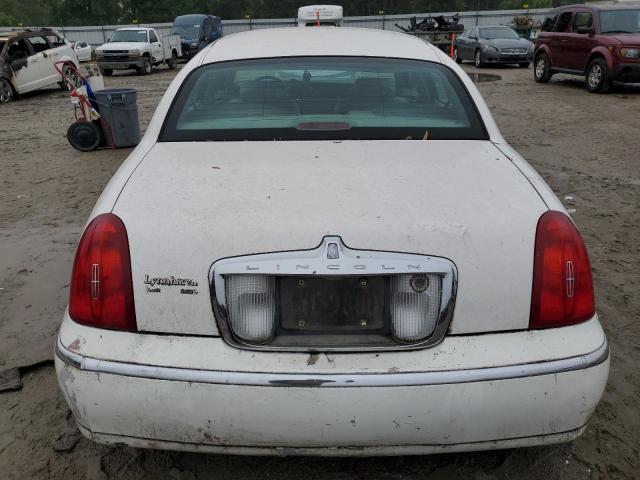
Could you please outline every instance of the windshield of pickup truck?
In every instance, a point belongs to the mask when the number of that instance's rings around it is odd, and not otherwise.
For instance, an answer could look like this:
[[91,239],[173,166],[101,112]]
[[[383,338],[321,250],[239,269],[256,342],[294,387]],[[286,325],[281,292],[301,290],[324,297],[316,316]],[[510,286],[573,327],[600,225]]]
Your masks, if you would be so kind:
[[111,38],[110,42],[148,42],[147,34],[147,30],[116,30]]
[[426,61],[367,57],[295,57],[233,61],[205,65],[194,70],[186,79],[167,116],[160,141],[286,140],[394,139],[487,139],[486,131],[472,100],[457,75],[441,64]]
[[601,11],[600,15],[601,31],[603,34],[608,33],[636,33],[640,32],[640,9],[618,10]]

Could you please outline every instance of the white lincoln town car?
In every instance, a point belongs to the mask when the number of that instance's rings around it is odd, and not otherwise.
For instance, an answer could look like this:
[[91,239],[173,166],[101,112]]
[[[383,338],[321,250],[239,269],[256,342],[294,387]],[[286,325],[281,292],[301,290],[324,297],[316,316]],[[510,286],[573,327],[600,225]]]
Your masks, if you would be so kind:
[[595,311],[590,265],[583,240],[559,200],[536,172],[505,142],[476,87],[459,67],[437,48],[406,34],[351,28],[280,28],[227,35],[203,51],[181,70],[162,98],[143,139],[108,184],[93,211],[78,246],[72,273],[70,300],[56,343],[56,368],[60,387],[83,434],[98,443],[237,454],[371,455],[418,454],[540,445],[569,441],[582,434],[601,397],[609,374],[609,346]]

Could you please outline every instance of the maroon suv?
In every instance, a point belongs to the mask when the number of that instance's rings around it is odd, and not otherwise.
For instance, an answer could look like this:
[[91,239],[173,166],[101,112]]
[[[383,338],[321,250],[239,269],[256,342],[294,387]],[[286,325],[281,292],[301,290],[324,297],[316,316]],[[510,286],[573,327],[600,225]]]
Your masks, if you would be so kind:
[[585,76],[588,90],[592,92],[605,92],[613,81],[630,82],[640,82],[640,3],[633,5],[628,4],[604,5],[571,5],[552,10],[548,15],[535,44],[534,61],[534,77],[537,82],[547,83],[554,73],[565,73]]

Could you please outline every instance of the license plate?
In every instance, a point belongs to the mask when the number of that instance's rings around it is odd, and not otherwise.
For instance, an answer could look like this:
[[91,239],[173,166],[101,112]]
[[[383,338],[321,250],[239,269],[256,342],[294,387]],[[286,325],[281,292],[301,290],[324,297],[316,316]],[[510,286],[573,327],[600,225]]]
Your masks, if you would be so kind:
[[384,330],[386,282],[385,277],[279,277],[280,297],[280,328],[293,333],[357,333],[355,332],[371,333]]

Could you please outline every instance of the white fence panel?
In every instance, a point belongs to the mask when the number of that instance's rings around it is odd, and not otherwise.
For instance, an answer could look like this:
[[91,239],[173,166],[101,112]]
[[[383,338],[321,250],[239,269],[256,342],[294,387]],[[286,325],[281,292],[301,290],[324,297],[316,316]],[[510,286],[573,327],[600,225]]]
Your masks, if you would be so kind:
[[[478,25],[511,25],[514,17],[528,14],[536,21],[541,22],[548,10],[544,9],[533,9],[529,10],[483,11],[460,12],[460,22],[467,27]],[[434,17],[440,15],[451,16],[458,12],[440,12],[432,13],[377,16],[345,17],[343,22],[344,26],[352,27],[382,29],[394,31],[402,31],[396,25],[407,27],[411,17],[415,16],[419,21],[424,18],[430,16]],[[126,27],[134,27],[139,25],[107,25],[103,26],[53,27],[60,31],[71,41],[85,41],[93,45],[99,45],[107,41],[116,29]],[[296,21],[292,18],[285,19],[251,19],[223,20],[223,30],[226,35],[248,30],[296,26]],[[168,34],[172,23],[159,23],[157,24],[142,24],[138,26],[156,28],[161,35]],[[5,30],[4,26],[0,29]]]

